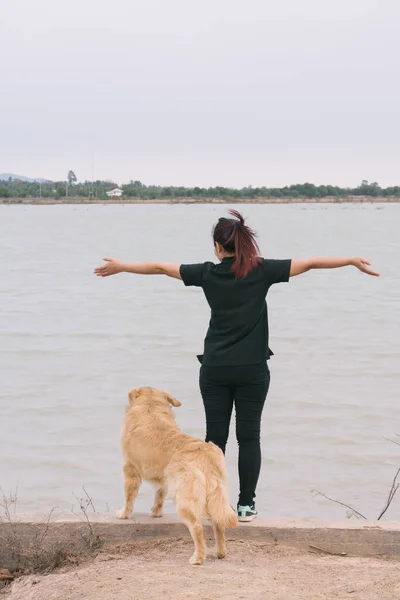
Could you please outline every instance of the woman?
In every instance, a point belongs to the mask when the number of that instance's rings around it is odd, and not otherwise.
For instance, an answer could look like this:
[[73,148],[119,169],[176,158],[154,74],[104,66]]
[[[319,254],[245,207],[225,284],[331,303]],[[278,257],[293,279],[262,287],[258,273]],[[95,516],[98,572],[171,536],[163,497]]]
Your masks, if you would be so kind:
[[233,218],[220,218],[213,231],[214,249],[219,263],[181,264],[171,264],[160,262],[124,263],[114,259],[105,258],[105,264],[94,271],[96,275],[104,277],[123,272],[138,274],[161,274],[182,280],[185,285],[201,287],[211,308],[211,318],[204,344],[204,354],[198,357],[201,364],[200,373],[200,387],[206,415],[206,441],[212,441],[225,452],[232,410],[235,403],[236,419],[236,433],[239,449],[239,469],[240,491],[237,509],[239,521],[251,521],[257,514],[255,506],[255,495],[261,464],[260,433],[262,413],[270,382],[270,375],[267,363],[272,353],[268,345],[268,320],[266,298],[269,288],[274,284],[288,281],[292,277],[314,269],[354,266],[364,273],[375,276],[380,275],[369,267],[370,263],[362,258],[318,258],[283,260],[261,259],[254,232],[247,226],[239,212],[231,209],[230,214]]

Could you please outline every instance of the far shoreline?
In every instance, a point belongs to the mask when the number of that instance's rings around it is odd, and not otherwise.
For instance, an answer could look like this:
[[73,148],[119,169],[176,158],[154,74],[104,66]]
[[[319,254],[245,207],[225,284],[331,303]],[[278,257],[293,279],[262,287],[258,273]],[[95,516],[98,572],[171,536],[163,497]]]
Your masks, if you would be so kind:
[[212,204],[272,204],[277,205],[296,204],[387,204],[400,203],[400,197],[393,196],[387,197],[379,196],[375,197],[371,196],[348,196],[344,197],[330,196],[319,198],[301,198],[297,197],[273,198],[268,197],[248,198],[234,198],[230,197],[218,198],[170,198],[144,199],[132,197],[125,197],[101,199],[95,198],[96,199],[78,197],[60,198],[0,198],[0,205],[75,205],[82,204],[86,205],[95,204],[99,205],[150,204],[183,204],[187,205]]

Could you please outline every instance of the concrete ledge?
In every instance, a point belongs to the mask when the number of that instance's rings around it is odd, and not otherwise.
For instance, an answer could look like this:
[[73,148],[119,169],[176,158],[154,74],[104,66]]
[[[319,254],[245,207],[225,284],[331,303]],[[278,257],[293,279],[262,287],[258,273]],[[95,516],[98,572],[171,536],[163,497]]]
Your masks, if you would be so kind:
[[[360,520],[345,520],[341,521],[310,519],[273,519],[259,517],[251,523],[240,524],[239,529],[227,530],[227,538],[263,542],[269,545],[282,544],[332,554],[367,557],[376,555],[400,557],[400,522],[379,522]],[[123,521],[108,513],[89,513],[91,533],[100,538],[105,546],[112,546],[132,542],[146,538],[164,538],[189,537],[189,533],[185,525],[174,515],[167,515],[157,520],[142,514],[135,514],[133,520]],[[13,516],[13,525],[0,521],[0,533],[6,533],[13,527],[13,535],[18,535],[23,542],[31,543],[46,526],[46,536],[49,542],[62,540],[72,551],[89,529],[88,523],[73,514],[53,514],[50,523],[45,524],[48,516],[22,514]],[[212,537],[212,530],[209,522],[204,522],[206,537]]]

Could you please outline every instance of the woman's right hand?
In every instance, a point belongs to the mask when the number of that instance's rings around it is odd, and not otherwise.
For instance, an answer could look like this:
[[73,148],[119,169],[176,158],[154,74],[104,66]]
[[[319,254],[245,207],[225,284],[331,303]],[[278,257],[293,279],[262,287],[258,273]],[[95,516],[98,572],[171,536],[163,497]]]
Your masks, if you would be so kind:
[[98,267],[94,270],[94,274],[100,277],[105,277],[123,272],[124,271],[124,267],[123,263],[116,259],[112,258],[102,258],[106,262],[102,266]]

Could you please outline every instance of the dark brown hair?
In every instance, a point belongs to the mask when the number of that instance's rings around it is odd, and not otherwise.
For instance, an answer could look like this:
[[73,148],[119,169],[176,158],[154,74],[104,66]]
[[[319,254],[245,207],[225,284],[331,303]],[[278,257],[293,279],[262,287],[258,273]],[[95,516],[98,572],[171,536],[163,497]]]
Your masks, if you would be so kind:
[[232,269],[235,274],[236,278],[245,278],[259,263],[261,259],[255,233],[251,228],[246,225],[243,217],[237,210],[229,210],[229,214],[235,218],[220,218],[215,226],[213,230],[213,237],[214,243],[220,244],[226,252],[234,255],[234,260],[232,265]]

